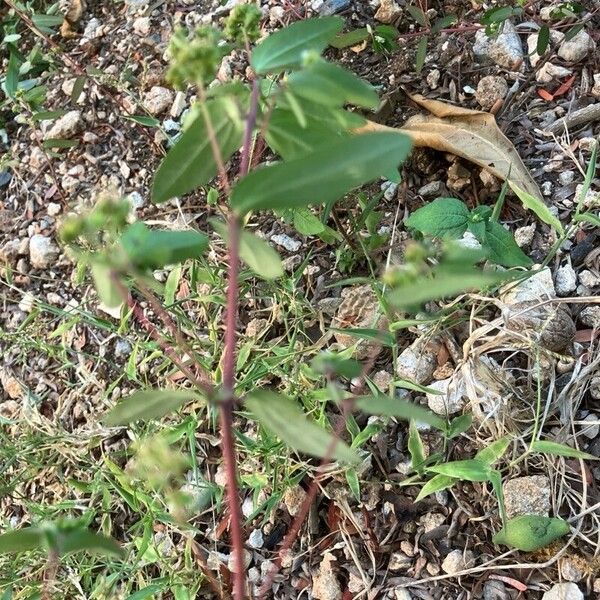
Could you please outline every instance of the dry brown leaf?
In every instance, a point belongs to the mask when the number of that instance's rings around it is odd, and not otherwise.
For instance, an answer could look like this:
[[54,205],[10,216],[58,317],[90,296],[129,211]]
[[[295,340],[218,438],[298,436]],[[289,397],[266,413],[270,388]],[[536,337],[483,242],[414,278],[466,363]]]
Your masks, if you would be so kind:
[[400,128],[394,128],[369,121],[360,131],[398,131],[409,135],[416,147],[427,147],[459,156],[484,168],[502,180],[508,180],[543,202],[543,197],[537,185],[522,161],[514,146],[499,128],[493,115],[489,113],[472,110],[425,98],[420,95],[408,95],[412,100],[431,114],[414,115]]

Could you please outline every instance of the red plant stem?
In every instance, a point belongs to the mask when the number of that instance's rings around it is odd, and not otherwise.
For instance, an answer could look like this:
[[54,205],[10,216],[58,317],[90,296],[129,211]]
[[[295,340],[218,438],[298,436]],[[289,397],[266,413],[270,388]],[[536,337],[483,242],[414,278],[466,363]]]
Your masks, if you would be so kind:
[[[242,518],[240,498],[237,481],[236,455],[233,434],[233,410],[235,402],[234,386],[235,382],[236,331],[237,327],[239,296],[238,280],[239,266],[240,223],[235,213],[231,212],[228,223],[228,281],[223,366],[223,400],[220,406],[220,416],[222,451],[225,465],[227,498],[230,517],[230,534],[235,566],[233,588],[233,595],[236,600],[246,600],[246,581],[244,559],[244,543],[242,531]],[[246,121],[240,171],[241,177],[249,172],[252,143],[258,108],[259,92],[258,80],[254,79],[250,105]]]
[[239,244],[240,230],[237,218],[232,212],[229,218],[228,252],[229,260],[226,318],[225,345],[223,359],[223,400],[220,407],[221,443],[225,466],[227,499],[230,517],[230,534],[235,566],[233,589],[233,595],[236,600],[244,600],[246,596],[245,587],[246,583],[244,559],[244,544],[242,532],[242,517],[239,492],[237,482],[236,455],[233,437],[233,408],[235,401],[234,391],[236,334],[239,296],[238,283],[239,261]]

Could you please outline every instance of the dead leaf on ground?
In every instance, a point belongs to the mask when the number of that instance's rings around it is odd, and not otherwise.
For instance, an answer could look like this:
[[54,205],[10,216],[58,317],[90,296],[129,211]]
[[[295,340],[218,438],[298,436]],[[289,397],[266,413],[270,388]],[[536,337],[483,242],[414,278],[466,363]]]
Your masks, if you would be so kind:
[[412,100],[431,114],[414,115],[400,128],[394,128],[369,121],[358,131],[396,131],[410,135],[416,147],[427,147],[459,156],[484,168],[500,179],[508,180],[543,202],[543,197],[537,185],[526,168],[514,146],[499,128],[493,115],[486,112],[476,111],[425,98],[420,95],[408,95]]

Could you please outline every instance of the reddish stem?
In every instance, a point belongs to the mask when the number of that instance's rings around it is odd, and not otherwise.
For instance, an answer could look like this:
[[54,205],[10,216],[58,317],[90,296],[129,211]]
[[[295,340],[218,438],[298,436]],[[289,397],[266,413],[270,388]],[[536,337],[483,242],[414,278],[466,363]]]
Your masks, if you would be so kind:
[[[233,588],[233,595],[236,600],[246,600],[246,581],[244,559],[244,543],[242,529],[242,518],[240,498],[237,481],[236,455],[233,434],[233,420],[235,373],[236,337],[239,296],[238,282],[239,266],[240,223],[235,213],[231,212],[228,223],[228,281],[223,366],[223,389],[224,397],[220,407],[220,416],[222,449],[226,474],[226,488],[230,520],[230,534],[235,566]],[[247,117],[240,169],[241,176],[247,175],[249,169],[253,136],[258,108],[259,92],[258,80],[254,79],[250,107]]]

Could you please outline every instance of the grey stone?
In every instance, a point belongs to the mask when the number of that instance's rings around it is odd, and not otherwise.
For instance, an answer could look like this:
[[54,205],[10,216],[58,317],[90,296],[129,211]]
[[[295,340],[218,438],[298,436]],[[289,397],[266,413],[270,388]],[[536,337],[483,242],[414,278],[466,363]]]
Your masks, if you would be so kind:
[[589,34],[583,29],[570,40],[564,40],[558,50],[558,56],[568,62],[575,63],[584,59],[591,50],[595,48],[595,44]]
[[523,226],[516,229],[514,233],[514,237],[517,244],[521,248],[529,246],[532,242],[535,234],[537,224],[533,223],[528,226]]
[[555,288],[558,296],[566,296],[575,291],[577,286],[577,277],[575,271],[569,263],[566,264],[557,269],[555,276]]
[[396,373],[399,378],[411,381],[420,384],[426,384],[430,382],[437,367],[437,348],[435,345],[427,344],[419,339],[403,351],[399,356],[396,363]]
[[151,114],[155,116],[160,114],[168,109],[173,104],[173,92],[167,88],[159,86],[154,86],[144,95],[143,104],[146,109]]
[[301,248],[302,244],[301,242],[292,238],[286,234],[273,234],[270,239],[276,244],[283,247],[290,252],[297,252]]
[[72,137],[77,134],[81,130],[83,122],[81,112],[77,110],[73,110],[68,112],[57,120],[46,132],[44,136],[45,140],[52,139],[67,139]]
[[476,92],[476,98],[478,102],[485,110],[489,110],[491,108],[500,100],[504,99],[508,92],[508,86],[506,81],[503,77],[491,75],[482,78],[478,84]]
[[473,552],[468,551],[464,553],[460,550],[452,550],[446,557],[442,563],[441,567],[444,572],[450,575],[453,575],[470,567],[473,562]]
[[351,0],[326,0],[319,6],[318,12],[320,16],[329,16],[343,11],[347,9],[351,6]]
[[424,185],[418,190],[418,194],[425,198],[435,197],[439,197],[447,195],[447,189],[445,183],[442,181],[433,181]]
[[502,582],[494,580],[489,580],[484,584],[483,593],[483,600],[509,600],[510,597],[505,586]]
[[555,584],[548,592],[544,593],[542,600],[584,600],[584,595],[576,584],[571,582]]
[[429,408],[435,413],[442,416],[458,414],[466,404],[466,389],[463,380],[457,381],[452,378],[431,382],[428,387],[443,393],[439,394],[427,393],[426,395]]
[[116,358],[122,358],[127,357],[130,355],[132,348],[130,343],[126,340],[122,339],[118,339],[115,343],[114,349],[114,353]]
[[548,516],[551,507],[550,498],[550,483],[547,477],[539,475],[520,477],[506,481],[503,486],[507,516],[509,518],[530,514],[544,516]]
[[58,254],[58,248],[55,246],[50,238],[44,235],[36,234],[31,237],[29,245],[30,260],[32,267],[39,269],[43,269],[48,267]]
[[584,308],[579,315],[579,319],[583,325],[592,328],[600,329],[600,306],[589,306]]
[[585,574],[581,567],[573,558],[567,556],[561,560],[559,567],[560,573],[563,579],[568,582],[579,582],[584,578]]
[[476,57],[483,61],[490,60],[502,67],[512,70],[517,70],[521,65],[523,61],[523,49],[520,38],[513,24],[509,21],[505,21],[503,25],[502,32],[494,39],[489,38],[483,30],[477,31],[473,51]]

